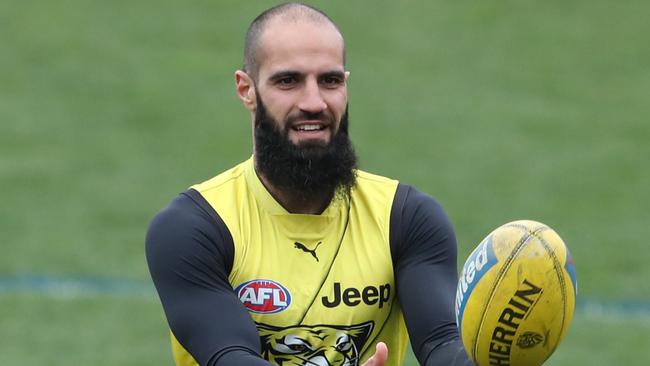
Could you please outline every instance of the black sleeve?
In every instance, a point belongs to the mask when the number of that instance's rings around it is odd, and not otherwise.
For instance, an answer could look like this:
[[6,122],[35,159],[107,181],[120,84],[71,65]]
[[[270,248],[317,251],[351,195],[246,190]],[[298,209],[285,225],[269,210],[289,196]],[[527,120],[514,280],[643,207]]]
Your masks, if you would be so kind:
[[192,189],[180,195],[156,216],[150,225],[146,239],[146,256],[152,278],[161,300],[171,331],[180,343],[195,359],[200,365],[271,365],[259,356],[261,345],[256,327],[244,306],[236,296],[227,278],[233,263],[234,249],[231,235],[221,218],[199,193]]
[[403,311],[413,350],[420,364],[430,366],[465,366],[474,365],[467,355],[460,340],[455,322],[454,305],[457,281],[457,255],[456,240],[453,228],[442,208],[434,199],[407,185],[399,184],[391,212],[391,228],[390,232],[391,252],[394,264],[397,292]]

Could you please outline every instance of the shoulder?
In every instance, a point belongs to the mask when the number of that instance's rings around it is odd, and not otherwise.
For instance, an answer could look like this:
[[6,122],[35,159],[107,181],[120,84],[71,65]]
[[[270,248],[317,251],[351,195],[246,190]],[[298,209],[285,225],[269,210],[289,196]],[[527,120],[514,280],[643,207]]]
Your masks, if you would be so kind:
[[156,214],[150,224],[149,232],[155,232],[159,230],[166,231],[179,231],[176,229],[185,229],[191,227],[199,226],[204,223],[209,223],[213,218],[216,213],[203,198],[200,193],[193,189],[189,189],[181,193],[177,196],[165,207]]
[[246,171],[247,164],[252,164],[251,159],[250,159],[235,166],[219,174],[218,175],[198,184],[193,185],[191,188],[203,194],[216,190],[228,185],[236,182],[241,179],[243,179]]
[[453,226],[448,216],[440,203],[431,196],[411,186],[404,184],[400,184],[397,189],[391,215],[391,248],[394,260],[400,259],[405,253],[425,251],[441,251],[456,250],[456,240]]
[[397,180],[378,175],[372,174],[361,170],[357,170],[356,175],[356,183],[352,193],[359,199],[370,200],[377,203],[384,202],[390,206],[390,203],[394,197],[396,189],[399,183]]
[[394,193],[394,191],[399,183],[397,180],[360,170],[356,170],[356,184],[355,188],[359,190],[386,190],[390,191]]
[[216,255],[228,259],[232,256],[232,236],[219,216],[196,190],[189,189],[176,197],[152,219],[148,229],[145,242],[147,258],[150,264],[170,264],[198,254],[203,255],[207,254],[212,256]]
[[397,180],[387,177],[375,174],[362,170],[357,170],[356,172],[358,180],[364,183],[385,184],[396,184]]
[[396,210],[395,214],[400,215],[404,218],[411,220],[422,219],[432,219],[442,223],[448,222],[448,218],[441,204],[434,198],[428,194],[423,192],[412,186],[406,184],[400,183],[396,190],[394,209]]
[[176,228],[183,227],[193,224],[198,216],[199,219],[203,216],[200,207],[188,193],[192,191],[186,191],[177,196],[165,207],[156,214],[150,223],[148,233],[149,235],[158,233],[160,231],[167,231],[168,228],[172,227]]

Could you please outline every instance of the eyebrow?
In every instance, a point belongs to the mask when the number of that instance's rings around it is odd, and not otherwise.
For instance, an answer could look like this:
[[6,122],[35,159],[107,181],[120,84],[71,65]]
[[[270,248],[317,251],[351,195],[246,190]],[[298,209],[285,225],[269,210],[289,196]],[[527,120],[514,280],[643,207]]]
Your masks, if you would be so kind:
[[[276,81],[283,78],[287,77],[300,78],[303,73],[295,70],[281,70],[271,75],[269,78],[270,81]],[[345,78],[345,72],[338,70],[331,70],[325,72],[318,75],[318,78],[331,77],[341,78],[341,79]]]
[[337,70],[333,70],[320,74],[319,77],[322,78],[327,77],[331,77],[343,79],[345,78],[345,73],[342,71]]
[[292,70],[281,70],[271,75],[269,78],[270,81],[276,81],[283,78],[287,77],[291,77],[298,78],[301,74],[300,72]]

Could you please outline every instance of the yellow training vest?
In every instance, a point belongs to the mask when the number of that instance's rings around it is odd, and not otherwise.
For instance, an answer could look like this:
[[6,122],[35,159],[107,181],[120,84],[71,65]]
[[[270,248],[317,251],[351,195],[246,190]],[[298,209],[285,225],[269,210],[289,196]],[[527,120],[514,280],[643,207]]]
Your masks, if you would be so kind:
[[[262,356],[273,364],[360,365],[373,354],[377,342],[384,341],[389,347],[388,365],[401,365],[408,340],[400,306],[397,300],[389,241],[390,213],[398,182],[361,171],[357,171],[357,182],[351,193],[351,202],[346,198],[335,198],[321,215],[290,214],[270,195],[257,176],[252,158],[203,183],[193,186],[215,210],[227,226],[234,242],[234,259],[229,282],[257,325],[262,343]],[[189,366],[198,364],[172,335],[172,348],[177,366]]]

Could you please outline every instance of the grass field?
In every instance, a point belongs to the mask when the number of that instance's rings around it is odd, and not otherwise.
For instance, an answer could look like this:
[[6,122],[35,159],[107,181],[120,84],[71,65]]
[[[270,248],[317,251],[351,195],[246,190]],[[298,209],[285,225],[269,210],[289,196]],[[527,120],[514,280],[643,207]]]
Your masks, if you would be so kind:
[[[580,307],[568,336],[547,365],[647,365],[650,361],[650,252],[647,248],[650,219],[650,107],[647,102],[650,95],[650,3],[640,0],[612,1],[389,1],[336,1],[314,1],[338,21],[346,37],[350,80],[351,131],[364,169],[400,179],[432,194],[444,205],[456,227],[461,261],[490,230],[512,219],[537,219],[555,228],[570,246],[577,265],[580,298],[605,305],[599,312]],[[0,1],[0,234],[0,364],[47,365],[172,365],[166,327],[160,306],[153,292],[76,291],[58,294],[27,286],[15,286],[17,277],[32,276],[148,283],[143,251],[143,237],[150,218],[178,192],[247,158],[251,151],[249,117],[234,95],[232,72],[240,66],[244,30],[252,18],[271,3],[226,1],[59,1]]]

